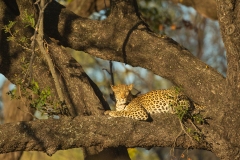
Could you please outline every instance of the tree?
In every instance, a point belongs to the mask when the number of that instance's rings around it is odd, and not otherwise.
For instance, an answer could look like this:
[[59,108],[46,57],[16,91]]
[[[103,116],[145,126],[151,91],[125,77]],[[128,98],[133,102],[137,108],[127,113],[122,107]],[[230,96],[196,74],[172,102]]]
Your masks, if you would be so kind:
[[[222,159],[239,159],[239,117],[238,108],[240,104],[239,98],[239,49],[238,45],[239,39],[239,5],[238,1],[217,1],[218,18],[221,28],[222,35],[227,52],[227,76],[225,77],[195,57],[185,48],[166,36],[157,35],[151,31],[141,17],[135,0],[111,0],[110,9],[110,14],[105,21],[97,21],[79,17],[53,0],[44,8],[44,18],[38,18],[43,12],[39,12],[37,5],[32,1],[20,0],[14,5],[6,1],[0,1],[0,8],[1,29],[12,21],[12,28],[17,32],[14,40],[8,38],[12,36],[1,31],[0,52],[0,73],[4,74],[10,81],[16,84],[23,81],[23,86],[29,83],[34,79],[32,86],[39,86],[36,91],[42,91],[49,87],[51,91],[51,99],[59,103],[60,109],[55,112],[65,115],[57,119],[26,121],[1,125],[0,153],[28,150],[44,151],[50,156],[58,150],[81,147],[93,148],[100,153],[119,150],[126,154],[126,147],[171,146],[181,129],[175,115],[154,115],[152,123],[137,121],[125,118],[110,118],[103,115],[104,110],[109,109],[99,89],[78,64],[66,52],[62,46],[80,50],[97,57],[104,59],[118,61],[148,69],[156,74],[168,79],[180,87],[186,95],[196,103],[207,106],[204,117],[211,117],[207,125],[199,126],[205,137],[204,143],[192,143],[190,138],[179,138],[175,141],[176,146],[188,148],[190,143],[193,148],[210,150]],[[31,26],[26,27],[26,15],[34,15],[35,20],[39,26],[38,35]],[[33,38],[36,43],[36,54],[26,48],[35,48],[29,45],[23,46],[22,34],[28,38]],[[31,43],[28,39],[23,43]],[[28,64],[24,71],[24,64]],[[31,57],[35,57],[33,62]],[[13,134],[10,138],[9,133]]]

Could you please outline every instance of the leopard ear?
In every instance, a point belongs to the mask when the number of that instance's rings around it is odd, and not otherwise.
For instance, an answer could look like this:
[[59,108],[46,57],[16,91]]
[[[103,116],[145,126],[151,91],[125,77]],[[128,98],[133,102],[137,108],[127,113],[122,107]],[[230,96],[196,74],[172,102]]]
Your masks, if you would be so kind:
[[129,84],[131,85],[128,85],[128,89],[131,91],[133,88],[133,84]]
[[113,91],[115,87],[114,85],[110,85],[112,89]]

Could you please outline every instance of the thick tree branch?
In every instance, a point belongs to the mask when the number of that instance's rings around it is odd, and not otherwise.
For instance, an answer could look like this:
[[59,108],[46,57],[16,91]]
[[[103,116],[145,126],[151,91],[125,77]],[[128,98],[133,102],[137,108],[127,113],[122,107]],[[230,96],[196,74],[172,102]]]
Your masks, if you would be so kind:
[[[48,50],[52,60],[54,61],[54,66],[57,72],[61,85],[66,103],[70,110],[72,116],[81,115],[96,115],[102,113],[105,109],[109,109],[108,105],[104,99],[99,89],[96,85],[86,74],[78,63],[69,54],[63,53],[66,52],[63,48],[56,44],[56,42],[48,41]],[[22,66],[29,62],[31,55],[28,50],[24,50],[21,46],[15,45],[19,42],[13,41],[7,41],[8,34],[4,33],[2,29],[0,37],[0,72],[4,74],[11,82],[16,84],[24,78],[26,74],[22,68]],[[19,35],[29,38],[33,36],[33,30],[28,27],[26,28],[22,21],[21,21],[26,11],[28,15],[34,14],[38,14],[33,1],[29,3],[31,1],[17,1],[20,12],[20,16],[16,17],[2,1],[0,1],[0,20],[1,18],[0,28],[3,28],[3,25],[9,24],[9,21],[16,21],[16,24],[11,29],[14,31],[18,30]],[[51,95],[52,99],[58,100],[52,77],[41,53],[36,52],[35,59],[33,66],[33,79],[38,82],[41,88],[47,87],[51,88]],[[125,160],[128,160],[129,158],[126,148],[122,147],[118,148],[110,148],[94,156],[100,159],[105,159],[101,157],[112,159],[121,158]],[[98,147],[92,147],[87,149],[87,155],[98,153]],[[21,62],[22,58],[26,60],[25,63]],[[91,160],[91,157],[86,157],[90,160]],[[112,154],[117,153],[119,154]]]
[[68,9],[72,11],[76,14],[83,17],[88,17],[94,12],[98,12],[103,9],[110,6],[110,0],[73,0],[75,1],[71,1],[67,6]]
[[[228,124],[223,126],[223,129],[228,132],[224,132],[223,136],[227,137],[230,139],[232,145],[238,145],[239,141],[240,135],[238,131],[240,119],[238,109],[239,111],[240,98],[239,100],[240,92],[240,84],[239,86],[240,80],[240,48],[239,44],[240,40],[240,29],[239,31],[240,25],[240,2],[235,0],[223,1],[217,0],[217,5],[218,17],[222,35],[225,46],[227,53],[227,61],[228,65],[227,72],[227,83],[225,87],[226,88],[225,93],[226,97],[223,98],[225,99],[224,104],[226,106],[223,110],[225,115],[222,121],[223,124]],[[228,156],[234,155],[234,159],[239,159],[240,157],[239,153],[239,149],[231,149],[231,154]]]
[[[134,66],[139,66],[151,70],[155,73],[164,77],[172,81],[182,88],[187,95],[196,102],[206,104],[213,107],[207,108],[207,113],[212,119],[209,126],[205,126],[202,131],[206,135],[206,139],[211,146],[214,153],[224,158],[232,156],[237,157],[239,152],[231,145],[238,146],[239,134],[235,128],[239,128],[238,118],[234,119],[230,118],[232,113],[236,117],[240,117],[236,109],[235,112],[225,112],[223,108],[229,109],[228,104],[224,105],[221,102],[226,99],[224,90],[226,85],[226,81],[224,77],[208,66],[196,58],[187,50],[169,38],[157,35],[150,31],[146,25],[141,19],[138,12],[135,1],[131,0],[113,0],[111,7],[111,15],[104,21],[96,21],[82,18],[67,10],[56,2],[52,2],[46,9],[45,14],[46,19],[45,30],[49,36],[54,38],[64,45],[79,50],[83,50],[99,58],[124,62]],[[64,149],[83,146],[113,146],[126,145],[127,147],[156,145],[157,146],[170,146],[173,140],[180,131],[179,124],[163,115],[156,119],[156,123],[138,122],[122,118],[110,118],[109,120],[104,116],[97,116],[103,112],[99,109],[107,105],[103,99],[99,90],[84,72],[79,64],[78,64],[62,49],[55,42],[51,42],[49,48],[50,52],[58,71],[59,77],[63,78],[64,93],[68,100],[68,104],[76,107],[75,115],[96,115],[89,117],[79,117],[73,120],[68,119],[26,122],[4,125],[0,127],[3,140],[0,144],[5,149],[0,152],[8,152],[21,149],[32,150],[43,150],[52,155],[58,149]],[[14,43],[6,41],[7,37],[5,33],[1,32],[0,51],[0,72],[14,82],[19,78],[22,78],[21,59],[24,58],[28,60],[29,53]],[[10,20],[17,22],[13,29],[18,29],[21,34],[31,37],[33,31],[28,28],[24,28],[20,18],[27,7],[29,14],[34,13],[33,5],[26,0],[19,0],[18,3],[20,13],[20,17],[17,17],[8,10],[2,1],[0,1],[0,19],[1,17],[0,29],[4,25],[8,24]],[[40,86],[54,88],[52,79],[49,75],[49,71],[40,54],[37,52],[37,58],[34,64],[37,68],[34,72],[34,78],[39,81]],[[3,142],[9,140],[6,134],[10,132],[15,133],[14,138],[10,139],[9,143]],[[84,138],[81,133],[87,133],[86,141],[77,138],[79,137]],[[24,138],[28,134],[25,142],[21,141],[18,137]],[[95,128],[99,128],[107,131],[100,132]],[[80,128],[81,122],[87,127]],[[183,147],[187,147],[184,139],[183,141]],[[201,146],[202,148],[209,149],[209,146]],[[17,78],[12,76],[17,74]],[[95,86],[95,91],[91,87]],[[57,92],[53,90],[53,94]],[[69,131],[77,131],[72,133]]]
[[[108,105],[103,98],[100,91],[95,87],[95,92],[92,87],[95,85],[89,78],[78,63],[70,55],[65,53],[66,51],[54,42],[49,42],[48,47],[49,53],[51,57],[54,62],[54,66],[56,69],[58,77],[62,79],[61,84],[66,100],[67,105],[72,106],[71,114],[72,116],[81,115],[91,115],[99,114],[103,112],[103,107],[108,108]],[[0,72],[4,74],[11,82],[16,84],[19,80],[23,79],[25,74],[22,68],[23,64],[21,61],[22,58],[29,62],[31,55],[28,50],[24,50],[21,46],[15,45],[19,42],[8,41],[6,40],[9,35],[3,32],[2,29],[1,35],[0,48],[1,46],[0,55]],[[35,60],[33,66],[38,66],[34,68],[33,76],[34,80],[38,81],[40,87],[47,87],[51,88],[52,95],[56,95],[56,90],[54,90],[54,83],[52,78],[49,73],[49,69],[46,64],[42,55],[37,51]],[[24,28],[24,25],[21,20],[22,17],[15,19],[7,9],[2,1],[0,1],[1,11],[0,17],[4,23],[0,23],[0,28],[3,28],[3,25],[7,25],[11,21],[17,20],[17,22],[11,30],[19,30],[19,34],[26,36],[28,38],[33,35],[33,30],[29,28]],[[34,13],[33,7],[29,7],[34,5],[28,2],[23,3],[19,2],[20,17],[24,15],[25,7],[29,5],[28,14]],[[4,16],[10,19],[5,20]],[[84,108],[76,108],[79,106]],[[97,95],[93,94],[97,92]]]
[[228,92],[229,96],[233,98],[234,99],[239,96],[240,92],[240,87],[238,84],[240,81],[240,65],[239,61],[240,57],[240,49],[239,42],[240,38],[239,36],[240,32],[238,29],[240,26],[239,22],[240,14],[239,15],[240,9],[240,5],[238,1],[218,1],[218,16],[224,43],[226,47],[227,53],[228,68],[227,71],[227,79],[228,85],[227,87],[230,92]]
[[170,80],[182,87],[186,94],[196,102],[208,105],[212,104],[223,92],[225,84],[225,80],[223,76],[218,73],[213,69],[202,62],[195,57],[186,49],[167,37],[157,35],[148,30],[144,22],[135,14],[138,13],[135,2],[130,0],[128,1],[113,1],[110,16],[104,21],[97,21],[81,18],[58,5],[56,2],[50,4],[46,14],[51,15],[46,21],[45,27],[48,35],[57,39],[64,45],[75,49],[85,51],[99,58],[124,62],[124,61],[133,66],[139,66],[150,70],[157,74]]
[[[46,8],[45,14],[45,30],[49,36],[57,39],[64,45],[78,50],[82,50],[100,58],[124,62],[124,61],[133,66],[139,66],[148,69],[161,76],[170,80],[182,88],[187,95],[196,102],[202,104],[211,105],[223,94],[225,83],[224,77],[192,55],[188,50],[178,44],[168,37],[159,36],[149,31],[144,22],[137,16],[138,12],[135,1],[130,0],[128,1],[113,1],[111,12],[111,14],[106,21],[96,21],[82,18],[69,11],[54,1]],[[23,6],[32,5],[25,2],[25,0],[21,0],[18,2],[25,5]],[[20,8],[20,11],[24,10],[26,8]],[[4,73],[6,70],[1,71],[1,68],[0,71]]]
[[[22,121],[28,121],[33,120],[34,116],[33,115],[33,110],[26,106],[26,99],[22,97],[21,99],[13,99],[8,95],[5,93],[9,92],[9,85],[11,84],[10,82],[6,80],[3,85],[2,88],[2,92],[1,97],[2,95],[2,101],[5,107],[3,107],[3,122],[6,123]],[[13,152],[5,154],[0,154],[0,159],[5,160],[16,160],[21,158],[23,152],[21,151],[19,152]],[[21,97],[21,93],[19,89],[19,86],[16,86],[17,90],[16,89],[16,94]]]
[[[100,146],[104,148],[121,146],[132,147],[142,147],[165,146],[171,147],[177,138],[176,145],[176,147],[190,147],[191,143],[187,136],[176,137],[182,131],[177,118],[167,114],[163,114],[160,116],[156,116],[153,122],[134,121],[127,118],[111,118],[107,116],[91,116],[71,118],[64,118],[57,120],[39,120],[28,122],[24,122],[12,123],[0,125],[0,137],[1,135],[0,144],[0,153],[5,153],[15,151],[43,151],[50,155],[54,154],[58,150],[63,150],[71,148],[83,147]],[[208,145],[195,143],[192,147],[210,149]],[[173,131],[172,128],[173,126],[178,126]],[[9,133],[13,134],[9,137]]]

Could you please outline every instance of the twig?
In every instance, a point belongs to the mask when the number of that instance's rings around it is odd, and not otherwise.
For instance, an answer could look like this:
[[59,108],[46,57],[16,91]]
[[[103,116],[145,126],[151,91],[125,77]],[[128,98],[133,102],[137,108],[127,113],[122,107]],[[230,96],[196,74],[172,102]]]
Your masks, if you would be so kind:
[[60,83],[59,83],[57,74],[53,63],[48,51],[48,46],[47,42],[44,39],[44,28],[43,24],[44,16],[44,11],[47,6],[52,0],[49,1],[45,3],[45,0],[40,0],[40,6],[38,2],[37,4],[38,6],[40,11],[39,16],[39,25],[37,26],[36,27],[38,31],[39,31],[37,36],[36,39],[39,46],[40,50],[43,54],[46,60],[50,70],[51,74],[52,74],[56,89],[58,95],[61,102],[64,102],[64,98]]
[[[18,85],[17,89],[18,87],[18,91],[20,98],[21,102],[25,105],[23,106],[27,106],[25,102],[22,97],[20,86]],[[18,109],[25,113],[29,114],[33,117],[37,119],[39,119],[37,117],[30,112],[22,109],[23,108],[17,107]]]
[[111,84],[114,85],[115,84],[114,79],[113,69],[113,65],[112,61],[109,61],[109,67],[110,65],[109,69],[110,68],[109,70],[105,68],[101,69],[107,72],[110,76],[111,78]]
[[176,140],[177,142],[178,137],[180,137],[180,135],[181,135],[183,131],[181,130],[177,136],[176,137],[174,141],[173,146],[170,151],[170,156],[171,154],[174,158],[174,149],[176,145]]
[[181,127],[183,131],[190,139],[193,145],[193,143],[192,138],[186,131],[179,117],[179,120]]
[[[182,129],[176,137],[174,141],[173,146],[170,151],[170,155],[175,158],[174,155],[174,147],[175,149],[177,139],[182,133],[183,132],[190,138],[192,145],[193,143],[192,138],[186,131],[180,119],[179,120],[181,126],[181,130]],[[189,147],[181,153],[184,154],[185,151],[187,151],[187,156],[188,154],[188,150]]]
[[[32,42],[31,45],[32,49],[32,53],[28,68],[26,72],[26,74],[24,80],[25,81],[28,75],[29,72],[29,80],[27,85],[29,86],[30,83],[32,78],[32,67],[34,59],[35,53],[36,42],[36,38],[37,36],[40,23],[41,19],[42,19],[43,13],[41,13],[41,9],[39,5],[39,4],[41,0],[37,0],[34,4],[37,4],[40,11],[39,16],[37,22],[35,26],[34,34],[31,38]],[[49,1],[47,4],[50,3]]]
[[111,73],[105,68],[102,69],[102,70],[107,72],[109,74]]
[[86,0],[81,0],[79,5],[78,6],[76,11],[75,12],[75,13],[79,13],[82,9],[83,5],[84,4]]
[[193,123],[191,119],[188,119],[188,123],[189,121],[195,129],[197,131],[201,132],[201,130]]
[[105,9],[106,11],[107,6],[106,5],[106,1],[104,0]]
[[110,69],[111,82],[113,86],[115,84],[114,80],[113,69],[113,65],[112,61],[109,61]]

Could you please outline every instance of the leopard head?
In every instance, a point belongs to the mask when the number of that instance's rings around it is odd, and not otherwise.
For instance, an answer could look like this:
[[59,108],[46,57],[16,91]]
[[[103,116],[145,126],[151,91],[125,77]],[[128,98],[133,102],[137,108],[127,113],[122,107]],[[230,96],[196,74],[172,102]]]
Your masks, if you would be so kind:
[[111,85],[111,87],[114,93],[116,101],[116,110],[119,111],[124,109],[128,103],[132,100],[132,96],[133,96],[131,92],[131,91],[133,88],[133,84],[128,85],[122,84],[118,84],[120,85]]

